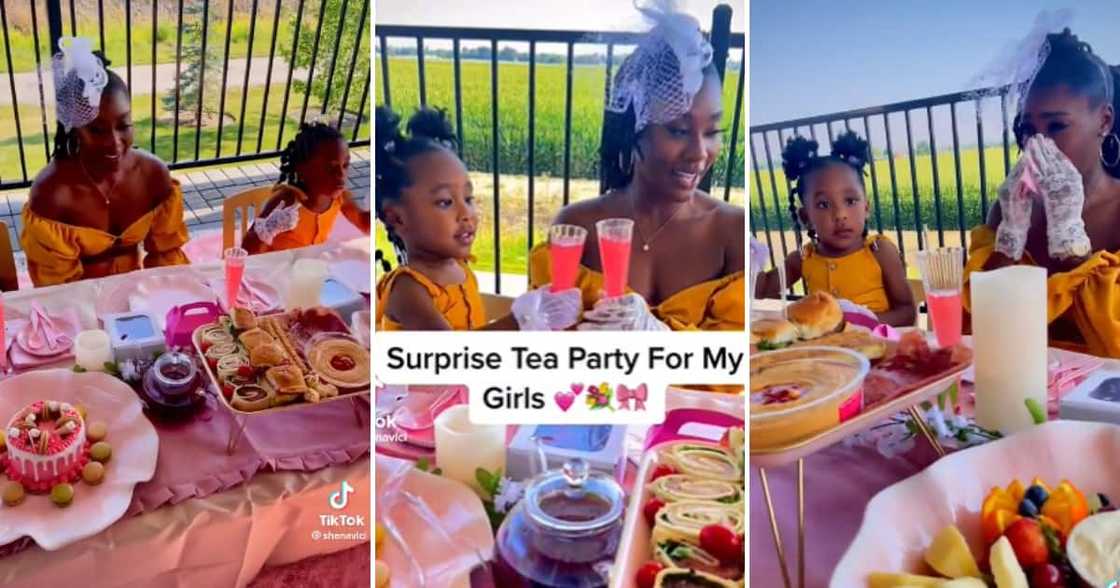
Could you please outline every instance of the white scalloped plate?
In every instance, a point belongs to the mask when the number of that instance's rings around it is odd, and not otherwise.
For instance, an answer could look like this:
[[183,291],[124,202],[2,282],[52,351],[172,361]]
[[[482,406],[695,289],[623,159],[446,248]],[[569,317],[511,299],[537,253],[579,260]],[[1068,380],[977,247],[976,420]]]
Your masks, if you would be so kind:
[[52,551],[101,532],[122,517],[129,507],[136,484],[150,480],[154,474],[158,457],[159,439],[154,427],[143,414],[140,400],[128,386],[113,377],[100,373],[75,373],[69,370],[56,369],[31,372],[0,381],[0,419],[5,425],[20,409],[37,400],[55,400],[84,405],[88,412],[87,422],[102,421],[108,425],[107,441],[112,447],[112,458],[106,465],[106,475],[102,484],[91,486],[80,481],[74,484],[75,496],[70,506],[63,508],[56,507],[45,494],[27,495],[23,503],[14,507],[0,505],[0,546],[29,535],[43,550]]

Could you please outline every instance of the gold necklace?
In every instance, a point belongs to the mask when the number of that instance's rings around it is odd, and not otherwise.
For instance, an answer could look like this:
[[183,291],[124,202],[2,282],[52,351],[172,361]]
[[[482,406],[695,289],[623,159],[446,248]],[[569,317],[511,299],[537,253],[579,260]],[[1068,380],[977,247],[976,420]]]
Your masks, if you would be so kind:
[[652,244],[661,231],[669,224],[686,205],[688,201],[680,203],[669,217],[658,226],[648,239],[644,239],[638,220],[636,205],[636,195],[631,201],[632,209],[632,213],[634,217],[634,227],[640,241],[642,241],[642,251],[649,252]]
[[[109,196],[101,188],[88,171],[81,159],[79,157],[78,162],[79,166],[86,178],[92,185],[97,193],[103,198],[107,207],[111,206],[111,202]],[[113,191],[119,182],[119,178],[116,180],[111,182],[109,188],[109,194]]]

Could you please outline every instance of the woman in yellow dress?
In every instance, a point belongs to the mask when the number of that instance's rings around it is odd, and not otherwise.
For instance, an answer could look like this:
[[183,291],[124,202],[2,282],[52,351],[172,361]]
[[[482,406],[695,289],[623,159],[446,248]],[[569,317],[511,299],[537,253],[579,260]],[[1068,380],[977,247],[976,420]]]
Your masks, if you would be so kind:
[[[697,187],[718,157],[723,141],[721,83],[711,59],[712,51],[692,16],[642,9],[655,25],[618,69],[605,115],[602,154],[607,192],[599,197],[569,205],[561,210],[553,222],[580,226],[589,231],[577,280],[585,308],[580,329],[626,330],[743,330],[746,246],[744,210],[707,195]],[[597,246],[596,222],[607,218],[626,218],[634,221],[627,296],[613,299],[600,298],[603,285],[602,266]],[[538,288],[550,281],[550,262],[546,242],[534,248],[530,257],[530,287]]]
[[[107,69],[107,61],[90,51],[89,40],[77,38],[60,41],[61,53],[54,58],[57,116],[59,122],[52,159],[33,181],[30,197],[22,212],[23,228],[20,239],[35,286],[44,286],[122,273],[146,267],[164,266],[189,263],[181,248],[190,238],[183,220],[183,202],[179,184],[171,177],[167,166],[156,157],[133,148],[133,129],[128,88],[120,77]],[[140,244],[146,254],[141,261]]]
[[1120,357],[1120,305],[1115,303],[1120,284],[1120,198],[1120,76],[1067,29],[1062,33],[1048,35],[1039,55],[1045,57],[1033,79],[1023,83],[1026,89],[1015,126],[1017,142],[1024,153],[999,190],[999,202],[993,207],[985,224],[973,229],[965,283],[972,272],[992,270],[1015,264],[1036,265],[1048,269],[1048,315],[1051,343],[1103,356]]

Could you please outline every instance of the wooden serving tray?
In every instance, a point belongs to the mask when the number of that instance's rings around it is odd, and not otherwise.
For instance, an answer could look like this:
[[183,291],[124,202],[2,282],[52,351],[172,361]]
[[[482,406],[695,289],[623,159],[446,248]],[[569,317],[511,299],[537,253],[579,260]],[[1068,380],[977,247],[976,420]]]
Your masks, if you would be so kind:
[[750,465],[765,468],[770,468],[789,464],[826,448],[850,436],[867,430],[883,420],[934,398],[943,392],[971,366],[971,362],[956,364],[950,369],[924,379],[904,388],[893,397],[863,410],[860,414],[829,429],[782,446],[760,449],[750,451]]
[[[210,381],[217,391],[218,400],[230,411],[242,415],[252,416],[278,412],[303,409],[335,401],[352,398],[370,393],[370,387],[359,390],[340,390],[338,396],[322,399],[317,403],[301,401],[279,406],[266,408],[256,411],[245,411],[235,408],[225,397],[221,390],[221,385],[216,373],[212,370],[202,350],[201,341],[201,333],[206,329],[216,325],[216,322],[198,327],[192,335],[192,340],[195,350],[201,359],[202,366]],[[285,314],[285,312],[259,316],[258,320]],[[345,333],[339,333],[356,339],[348,328]],[[296,352],[302,354],[302,349]]]

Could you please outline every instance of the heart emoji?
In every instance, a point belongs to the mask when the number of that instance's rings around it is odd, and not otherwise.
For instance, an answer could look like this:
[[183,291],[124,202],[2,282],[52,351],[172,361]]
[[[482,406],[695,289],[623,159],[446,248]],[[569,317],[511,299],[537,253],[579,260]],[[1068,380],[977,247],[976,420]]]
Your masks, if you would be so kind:
[[583,391],[584,385],[582,384],[571,384],[570,388],[572,393],[577,396]]
[[558,392],[554,394],[554,399],[557,405],[565,412],[571,407],[574,401],[575,397],[571,392]]

